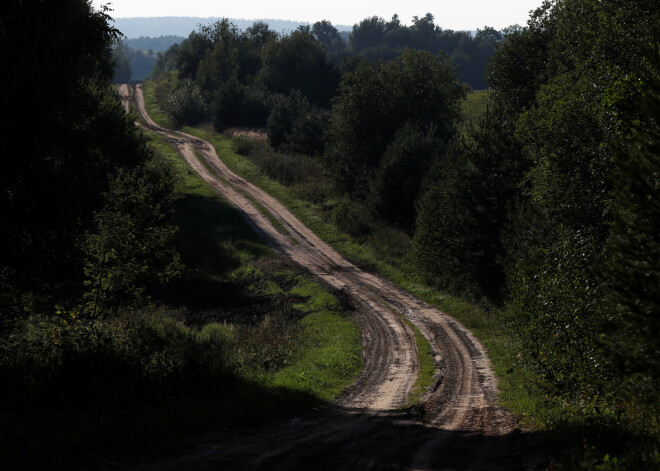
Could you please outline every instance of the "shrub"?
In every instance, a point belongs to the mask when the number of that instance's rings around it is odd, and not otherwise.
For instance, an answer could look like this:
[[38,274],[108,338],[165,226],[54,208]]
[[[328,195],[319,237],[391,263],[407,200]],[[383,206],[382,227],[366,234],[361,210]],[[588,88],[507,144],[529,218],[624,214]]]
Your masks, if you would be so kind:
[[208,324],[201,330],[190,329],[174,318],[155,313],[130,313],[130,317],[93,325],[80,319],[75,312],[60,313],[58,318],[32,317],[4,342],[0,343],[0,380],[5,387],[0,392],[1,404],[13,406],[24,404],[38,409],[40,403],[47,407],[60,403],[91,404],[102,402],[121,402],[134,399],[151,400],[168,393],[188,390],[209,391],[222,387],[237,365],[235,336],[231,328],[220,324]]
[[348,234],[354,236],[362,236],[370,233],[370,219],[366,209],[362,206],[358,204],[345,201],[341,201],[334,209],[332,215],[332,222]]
[[267,133],[270,145],[276,149],[289,153],[300,153],[310,155],[315,155],[323,152],[323,135],[327,122],[328,117],[327,113],[320,110],[311,105],[307,99],[299,91],[294,90],[287,96],[279,96],[274,101],[273,107],[267,122]]
[[197,85],[190,79],[185,79],[180,82],[178,86],[167,98],[162,105],[163,110],[172,120],[176,126],[180,126],[184,124],[194,125],[208,118],[207,106],[204,101]]
[[387,222],[394,223],[410,233],[413,229],[415,221],[415,205],[422,183],[432,163],[437,157],[441,148],[441,141],[434,136],[435,129],[431,127],[424,132],[410,123],[406,123],[396,134],[384,153],[371,185],[371,191],[367,200],[369,207]]
[[258,324],[250,326],[244,326],[240,329],[238,351],[239,360],[243,368],[259,372],[274,372],[284,367],[291,362],[299,345],[297,334],[300,328],[281,314],[265,315],[263,320]]
[[258,87],[244,86],[234,79],[225,83],[216,91],[212,106],[214,125],[217,130],[221,131],[228,127],[236,126],[245,127],[264,127],[270,112],[270,105],[267,93]]
[[237,153],[242,156],[246,156],[250,155],[255,148],[255,143],[250,139],[246,137],[242,136],[236,136],[233,140],[234,142],[236,154]]

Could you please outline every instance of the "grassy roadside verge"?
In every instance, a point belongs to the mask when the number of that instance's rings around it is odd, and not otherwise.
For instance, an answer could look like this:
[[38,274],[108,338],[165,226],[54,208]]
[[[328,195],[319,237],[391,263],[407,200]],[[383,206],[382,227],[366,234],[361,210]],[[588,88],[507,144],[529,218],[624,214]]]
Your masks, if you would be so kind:
[[[216,242],[223,247],[231,246],[231,252],[222,258],[236,259],[233,267],[214,267],[213,272],[206,274],[206,278],[227,277],[238,281],[246,277],[251,281],[249,288],[252,292],[288,298],[294,297],[298,301],[290,306],[300,320],[298,335],[303,343],[285,367],[274,372],[252,371],[241,371],[245,379],[255,381],[267,387],[283,388],[311,395],[319,401],[331,401],[359,373],[361,366],[361,338],[359,329],[342,314],[342,308],[336,298],[304,276],[287,271],[266,274],[253,263],[259,259],[269,259],[276,256],[252,231],[236,210],[198,177],[178,155],[167,142],[155,134],[149,133],[153,147],[177,168],[177,174],[183,177],[182,183],[184,199],[189,196],[200,196],[214,200],[214,213],[220,212],[222,234],[215,230]],[[183,227],[199,228],[210,215],[198,212],[196,220],[187,222]],[[285,405],[272,403],[268,406],[274,410],[287,410],[299,408],[296,404]],[[197,243],[192,240],[178,244],[185,261],[185,245]],[[200,260],[190,259],[196,267],[200,267]]]
[[[388,253],[388,248],[378,244],[362,243],[344,233],[324,218],[322,204],[316,204],[296,198],[288,188],[264,175],[262,171],[247,158],[236,153],[231,139],[206,127],[183,127],[183,131],[211,142],[227,166],[233,171],[278,199],[297,217],[320,237],[338,250],[341,254],[361,268],[379,273],[408,292],[448,313],[472,331],[488,350],[498,381],[501,403],[524,418],[527,425],[532,428],[541,428],[552,412],[543,406],[545,399],[526,386],[533,380],[533,373],[517,366],[516,346],[511,344],[511,340],[501,333],[501,328],[494,312],[482,308],[466,301],[435,290],[421,283],[416,277],[413,268],[406,262],[406,257]],[[156,103],[153,91],[153,83],[146,82],[144,88],[147,109],[154,120],[164,125],[169,124]],[[482,111],[485,92],[479,92],[464,105],[469,116],[473,119]]]

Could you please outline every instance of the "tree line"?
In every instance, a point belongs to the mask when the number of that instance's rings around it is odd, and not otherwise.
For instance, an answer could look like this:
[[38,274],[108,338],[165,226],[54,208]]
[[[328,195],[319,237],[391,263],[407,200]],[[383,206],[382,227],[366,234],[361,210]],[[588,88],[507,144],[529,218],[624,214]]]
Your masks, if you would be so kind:
[[133,81],[143,80],[149,77],[153,71],[156,62],[158,58],[158,53],[155,53],[153,49],[142,50],[131,47],[127,41],[119,41],[113,48],[113,56],[115,63],[115,71],[113,79],[114,83],[129,83]]
[[488,27],[479,31],[474,39],[469,33],[443,30],[434,24],[432,14],[416,19],[411,27],[403,26],[396,15],[389,23],[377,17],[366,19],[354,27],[347,43],[337,29],[328,21],[320,21],[310,26],[302,26],[288,34],[277,34],[264,23],[258,22],[242,31],[227,19],[200,28],[159,56],[151,77],[157,77],[167,70],[178,70],[179,89],[174,92],[157,90],[160,100],[175,124],[194,123],[210,118],[217,129],[234,126],[267,127],[274,148],[313,154],[323,153],[324,143],[321,137],[328,121],[331,100],[338,98],[340,80],[352,73],[366,61],[378,69],[380,63],[402,64],[417,51],[419,57],[442,56],[443,67],[454,68],[458,62],[459,78],[464,82],[468,76],[478,78],[467,81],[474,86],[483,87],[483,71],[486,61],[504,34]]
[[[212,25],[201,26],[193,34],[206,34],[220,23],[225,22],[233,26],[235,35],[245,35],[256,27],[270,31],[269,40],[283,39],[301,32],[311,33],[316,41],[325,48],[330,63],[337,64],[344,62],[349,62],[355,58],[366,58],[370,60],[393,60],[402,54],[407,49],[424,50],[434,54],[445,53],[459,70],[459,78],[474,89],[483,89],[487,87],[483,77],[487,60],[493,54],[495,46],[508,33],[519,28],[515,26],[499,31],[487,26],[482,30],[478,30],[474,38],[470,32],[446,30],[435,24],[433,15],[428,13],[423,17],[414,17],[412,26],[404,26],[396,13],[389,22],[376,16],[365,19],[355,25],[350,33],[341,32],[328,21],[324,20],[313,24],[300,26],[293,32],[286,34],[278,34],[263,22],[257,22],[241,31],[232,21],[225,19]],[[188,43],[193,42],[190,35]],[[164,52],[164,61],[168,57]]]
[[405,49],[424,50],[436,54],[443,52],[449,56],[453,65],[458,66],[458,77],[473,89],[484,89],[488,87],[484,80],[484,73],[487,60],[493,54],[495,46],[509,32],[516,30],[516,26],[500,31],[488,26],[478,30],[474,38],[469,32],[444,29],[434,23],[435,19],[432,14],[428,13],[422,17],[414,16],[411,27],[404,25],[396,14],[388,21],[376,16],[364,19],[358,24],[354,26],[349,38],[348,50],[372,60],[381,59],[393,59],[401,54]]

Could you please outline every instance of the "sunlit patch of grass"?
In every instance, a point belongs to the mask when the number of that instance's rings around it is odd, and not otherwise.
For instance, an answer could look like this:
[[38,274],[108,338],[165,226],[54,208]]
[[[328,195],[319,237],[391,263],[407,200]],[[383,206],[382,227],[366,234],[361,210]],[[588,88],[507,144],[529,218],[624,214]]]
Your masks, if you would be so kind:
[[467,94],[466,99],[462,101],[462,116],[464,125],[464,129],[471,124],[477,125],[480,119],[486,115],[488,104],[488,100],[491,92],[487,90],[480,90],[478,91],[472,91]]
[[328,310],[310,312],[301,322],[302,331],[301,335],[305,340],[305,346],[301,351],[298,361],[274,374],[271,381],[272,386],[282,387],[311,394],[323,401],[331,401],[349,384],[362,369],[362,342],[360,330],[356,325],[336,312]]

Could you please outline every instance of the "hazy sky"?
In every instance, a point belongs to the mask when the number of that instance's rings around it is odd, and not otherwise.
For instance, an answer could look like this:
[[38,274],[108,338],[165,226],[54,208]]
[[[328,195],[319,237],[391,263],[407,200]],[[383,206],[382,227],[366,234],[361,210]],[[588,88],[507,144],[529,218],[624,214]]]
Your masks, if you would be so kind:
[[262,18],[314,22],[325,19],[335,24],[352,25],[369,16],[381,16],[388,21],[395,12],[405,24],[410,24],[413,15],[424,16],[428,11],[436,17],[435,23],[445,29],[464,30],[471,30],[488,25],[499,29],[516,23],[524,25],[529,15],[529,11],[539,7],[543,0],[437,0],[433,1],[409,0],[381,0],[377,1],[333,0],[328,1],[300,0],[229,0],[91,0],[95,8],[103,4],[110,4],[113,17],[169,16],[224,17],[239,19],[253,19]]

